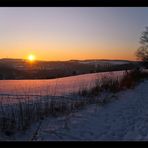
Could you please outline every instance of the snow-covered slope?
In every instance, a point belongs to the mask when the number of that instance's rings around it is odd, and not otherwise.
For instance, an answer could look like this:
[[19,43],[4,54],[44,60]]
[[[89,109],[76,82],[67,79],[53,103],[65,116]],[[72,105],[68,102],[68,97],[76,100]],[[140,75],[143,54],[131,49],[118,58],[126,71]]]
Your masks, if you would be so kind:
[[100,79],[104,77],[110,77],[114,78],[121,77],[125,74],[125,71],[116,71],[112,72],[104,72],[89,74],[85,74],[76,76],[72,76],[63,78],[60,78],[48,80],[1,80],[0,83],[0,95],[2,94],[6,94],[13,95],[11,94],[23,95],[25,94],[30,95],[28,94],[35,95],[58,95],[67,94],[73,92],[77,92],[80,88],[85,87],[90,87],[94,85],[96,80],[96,79]]
[[[136,140],[148,140],[148,97],[147,99],[148,93],[148,81],[145,81],[138,86],[134,89],[133,89],[118,93],[115,97],[119,98],[103,106],[93,105],[88,106],[82,110],[65,117],[52,118],[50,117],[43,121],[39,123],[33,125],[31,129],[25,132],[26,133],[17,134],[15,138],[14,137],[11,139],[22,140],[48,140],[46,141],[55,140],[100,140],[98,141],[107,140]],[[38,129],[37,134],[33,136],[35,132],[38,125],[40,125]]]

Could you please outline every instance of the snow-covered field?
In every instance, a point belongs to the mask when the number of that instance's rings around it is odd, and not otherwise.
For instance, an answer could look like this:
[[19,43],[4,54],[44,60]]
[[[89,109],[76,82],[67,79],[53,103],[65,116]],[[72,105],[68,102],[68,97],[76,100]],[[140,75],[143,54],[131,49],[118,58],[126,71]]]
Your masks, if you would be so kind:
[[117,77],[121,78],[125,72],[126,71],[117,71],[113,72],[105,72],[89,74],[85,74],[77,76],[73,76],[62,78],[53,79],[49,80],[0,80],[0,96],[4,94],[14,95],[37,95],[62,95],[67,94],[73,92],[77,92],[80,88],[87,87],[91,87],[95,84],[95,80],[98,79],[105,78],[103,77],[108,77],[117,78]]
[[127,61],[117,61],[113,60],[107,61],[109,60],[102,60],[96,61],[92,60],[94,61],[81,61],[78,63],[89,64],[96,64],[103,65],[107,64],[118,65],[128,64],[131,62]]
[[116,96],[111,96],[117,99],[103,106],[95,105],[90,105],[77,112],[69,114],[69,116],[53,118],[50,117],[35,124],[29,129],[25,132],[19,133],[12,137],[8,137],[3,135],[0,136],[2,140],[43,140],[47,141],[56,140],[60,141],[67,140],[97,140],[101,141],[105,140],[116,140],[114,141],[123,140],[148,140],[148,98],[147,100],[148,92],[148,81],[145,81],[138,86],[134,89],[127,90],[116,94]]

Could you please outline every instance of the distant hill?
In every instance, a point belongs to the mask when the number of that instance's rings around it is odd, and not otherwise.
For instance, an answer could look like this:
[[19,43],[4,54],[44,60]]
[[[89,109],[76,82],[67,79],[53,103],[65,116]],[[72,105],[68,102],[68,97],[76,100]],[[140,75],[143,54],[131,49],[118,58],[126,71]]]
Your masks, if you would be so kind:
[[62,77],[75,75],[91,73],[100,72],[111,71],[115,71],[127,69],[131,69],[136,66],[136,62],[134,61],[120,60],[107,60],[103,59],[99,60],[98,59],[84,60],[79,60],[59,61],[35,61],[32,65],[29,61],[22,59],[10,59],[6,58],[4,59],[0,59],[0,79],[46,79]]
[[115,60],[101,59],[97,59],[81,60],[76,60],[60,61],[40,61],[38,60],[36,61],[32,64],[30,64],[27,60],[23,59],[18,59],[2,58],[4,59],[0,59],[0,65],[4,64],[7,65],[8,65],[14,68],[24,70],[30,68],[30,65],[32,69],[59,69],[68,68],[70,66],[74,66],[75,64],[74,70],[78,68],[77,67],[81,66],[85,67],[86,66],[93,66],[97,67],[98,66],[117,65],[132,64],[136,63],[135,61],[121,60]]
[[[74,60],[60,61],[50,61],[36,60],[36,62],[46,62],[44,63],[50,62],[54,62],[52,63],[59,62],[125,62],[126,63],[130,62],[134,62],[136,61],[122,60],[116,60],[102,59],[87,59],[89,60],[85,59],[87,60]],[[2,58],[1,60],[0,58],[0,62],[24,62],[28,60],[24,59],[16,59],[6,58]]]

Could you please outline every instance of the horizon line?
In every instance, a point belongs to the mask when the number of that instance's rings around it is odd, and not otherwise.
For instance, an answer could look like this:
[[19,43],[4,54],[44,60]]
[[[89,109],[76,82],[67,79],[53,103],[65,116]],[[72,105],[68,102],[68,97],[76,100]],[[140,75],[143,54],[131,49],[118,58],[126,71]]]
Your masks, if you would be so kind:
[[[134,60],[120,59],[99,59],[93,58],[95,59],[90,58],[92,59],[76,59],[62,60],[34,60],[36,61],[40,62],[38,61],[49,62],[53,62],[51,61],[56,62],[72,61],[90,61],[95,60],[104,61],[108,61],[106,60],[111,61],[142,61],[140,60]],[[8,59],[13,60],[25,60],[25,61],[29,59],[21,58],[0,58],[0,60],[4,60],[5,59],[10,60]]]

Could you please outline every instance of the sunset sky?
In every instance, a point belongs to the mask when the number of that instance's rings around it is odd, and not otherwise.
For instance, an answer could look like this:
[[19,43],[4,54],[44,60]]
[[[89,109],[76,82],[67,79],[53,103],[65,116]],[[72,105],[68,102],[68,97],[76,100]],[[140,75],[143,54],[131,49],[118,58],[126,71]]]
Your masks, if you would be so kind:
[[146,25],[148,27],[148,8],[144,7],[139,8],[135,8],[131,7],[127,8],[122,7],[120,8],[115,7],[113,8],[105,7],[107,8],[99,7],[71,7],[67,8],[61,7],[39,7],[35,8],[31,7],[10,8],[6,7],[0,7],[0,58],[27,58],[28,55],[31,54],[35,55],[38,60],[55,60],[86,59],[118,59],[137,60],[134,54],[139,46],[139,39],[141,34],[144,30]]

